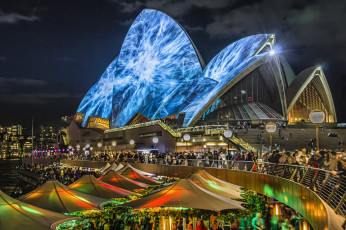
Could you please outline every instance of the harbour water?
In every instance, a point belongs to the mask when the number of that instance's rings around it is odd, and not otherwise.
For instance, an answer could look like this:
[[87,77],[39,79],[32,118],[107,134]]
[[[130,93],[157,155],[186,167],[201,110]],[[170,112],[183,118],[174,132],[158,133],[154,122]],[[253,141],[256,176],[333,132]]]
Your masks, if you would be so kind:
[[21,163],[21,159],[19,158],[16,158],[12,159],[0,159],[0,189],[6,193],[10,195],[14,190],[19,181],[19,176],[16,169]]

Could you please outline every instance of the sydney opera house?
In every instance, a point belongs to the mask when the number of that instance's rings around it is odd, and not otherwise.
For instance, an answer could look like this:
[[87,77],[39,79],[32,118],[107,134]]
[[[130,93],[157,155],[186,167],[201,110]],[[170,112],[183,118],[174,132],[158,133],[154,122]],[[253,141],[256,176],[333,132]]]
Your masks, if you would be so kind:
[[[113,131],[124,130],[128,127],[157,120],[162,121],[174,128],[194,127],[203,125],[226,124],[238,121],[246,121],[254,123],[261,121],[284,121],[290,123],[309,122],[309,113],[316,108],[326,112],[326,122],[331,123],[336,122],[335,108],[329,87],[321,67],[309,67],[296,75],[284,57],[277,48],[275,36],[271,34],[258,34],[246,37],[232,43],[215,56],[210,62],[206,64],[188,34],[175,20],[163,13],[155,10],[143,10],[132,24],[124,40],[120,52],[108,67],[96,84],[89,90],[79,106],[74,121],[79,130],[103,130],[101,140],[107,139],[104,135]],[[117,140],[129,135],[124,133],[116,137],[108,138]],[[148,130],[143,136],[152,131]]]

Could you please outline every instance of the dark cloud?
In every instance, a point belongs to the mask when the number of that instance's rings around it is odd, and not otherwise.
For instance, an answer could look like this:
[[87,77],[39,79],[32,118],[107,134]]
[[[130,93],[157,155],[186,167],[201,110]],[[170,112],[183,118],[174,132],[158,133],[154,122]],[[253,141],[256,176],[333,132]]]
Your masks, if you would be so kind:
[[29,16],[24,15],[14,12],[12,12],[6,13],[0,10],[0,24],[15,24],[22,21],[28,22],[32,22],[37,21],[40,19],[38,16],[34,15],[27,15]]
[[185,25],[184,28],[188,33],[192,33],[204,31],[204,28],[201,26],[193,26]]
[[125,27],[130,27],[134,21],[134,19],[130,19],[126,20],[123,20],[117,21],[117,23]]
[[63,62],[70,63],[72,63],[76,61],[75,58],[67,56],[62,56],[64,57],[57,58]]
[[40,93],[41,92],[25,93],[18,93],[20,92],[15,93],[7,92],[8,93],[0,94],[0,103],[12,104],[12,105],[16,104],[17,105],[47,105],[51,103],[54,103],[54,101],[65,100],[81,99],[85,95],[79,94],[72,94],[69,92],[49,92],[51,93],[46,92]]
[[[0,61],[0,90],[2,107],[6,112],[0,113],[0,120],[11,122],[24,116],[36,116],[42,116],[41,119],[49,122],[61,116],[75,113],[81,98],[100,77],[108,65],[118,54],[129,27],[142,9],[151,8],[159,10],[171,16],[187,31],[206,63],[229,44],[245,36],[261,33],[275,33],[278,44],[282,45],[283,53],[297,74],[310,65],[323,65],[334,98],[339,120],[346,121],[346,110],[344,104],[346,97],[343,91],[346,81],[346,72],[344,61],[346,46],[346,15],[345,0],[202,0],[77,0],[73,1],[63,0],[38,1],[34,0],[12,0],[2,4],[0,12],[0,42],[1,46]],[[8,80],[7,76],[17,76]]]
[[173,0],[175,1],[169,0],[140,0],[128,1],[112,0],[108,0],[115,3],[120,5],[123,13],[132,13],[144,8],[156,9],[164,12],[172,16],[177,17],[181,16],[187,13],[195,7],[201,8],[212,9],[219,9],[230,5],[235,3],[235,0],[212,0],[214,1],[206,0]]
[[41,87],[47,85],[47,81],[38,79],[20,78],[10,78],[0,77],[0,89],[4,90],[4,88],[10,87],[25,86],[23,87],[32,86]]

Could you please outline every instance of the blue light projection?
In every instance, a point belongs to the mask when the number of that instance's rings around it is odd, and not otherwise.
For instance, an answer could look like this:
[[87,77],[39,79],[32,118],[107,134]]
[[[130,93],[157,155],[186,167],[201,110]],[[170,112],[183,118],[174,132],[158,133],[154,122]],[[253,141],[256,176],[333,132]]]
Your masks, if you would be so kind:
[[103,74],[98,82],[94,85],[92,87],[87,93],[83,99],[77,110],[77,112],[84,114],[83,124],[81,125],[85,126],[88,118],[91,117],[97,117],[109,119],[111,114],[113,89],[114,83],[114,76],[115,66],[117,61],[117,57],[107,68]]
[[111,63],[99,81],[90,89],[81,103],[77,111],[84,114],[83,127],[86,123],[89,116],[110,119],[111,128],[124,126],[135,114],[139,113],[151,119],[158,119],[174,114],[186,112],[183,127],[195,122],[198,116],[202,116],[213,103],[217,106],[217,93],[225,87],[225,85],[245,69],[265,54],[253,55],[264,43],[269,35],[261,34],[247,37],[233,43],[216,55],[203,71],[201,65],[203,61],[189,37],[185,32],[173,19],[161,12],[153,10],[143,10],[133,23],[128,32],[121,48],[119,56]]
[[113,90],[113,105],[111,127],[120,127],[125,125],[137,112],[151,119],[156,119],[178,113],[185,101],[186,95],[181,92],[192,88],[201,76],[202,70],[200,62],[200,58],[197,54],[192,43],[187,35],[184,31],[173,19],[161,12],[153,10],[143,10],[134,22],[128,32],[121,49],[116,66],[115,78],[115,82]]
[[207,103],[212,100],[214,101],[218,99],[215,95],[230,81],[245,69],[265,54],[253,55],[269,37],[269,34],[259,34],[244,38],[233,43],[227,47],[214,57],[206,67],[203,72],[203,76],[206,78],[212,79],[218,82],[211,90],[206,90],[202,88],[194,93],[199,96],[196,96],[192,103],[182,110],[186,112],[183,126],[188,126],[199,113],[208,109]]

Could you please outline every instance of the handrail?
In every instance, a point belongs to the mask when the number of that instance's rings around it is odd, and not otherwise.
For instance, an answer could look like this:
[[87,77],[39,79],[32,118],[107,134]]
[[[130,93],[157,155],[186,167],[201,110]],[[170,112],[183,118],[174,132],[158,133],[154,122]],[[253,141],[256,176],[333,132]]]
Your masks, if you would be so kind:
[[243,140],[242,138],[238,138],[234,136],[233,136],[230,138],[231,142],[232,142],[238,145],[239,145],[247,151],[249,151],[256,152],[257,150],[256,148],[252,146],[248,143]]
[[169,132],[172,136],[178,138],[176,137],[181,137],[181,133],[175,131],[170,127],[164,123],[160,120],[155,120],[151,121],[138,124],[116,128],[111,129],[103,131],[106,133],[108,133],[120,131],[137,128],[142,127],[146,127],[156,125],[158,125],[165,130]]
[[[103,132],[108,133],[120,131],[137,128],[142,127],[146,127],[156,125],[158,125],[163,129],[170,133],[174,138],[182,137],[182,133],[187,132],[199,131],[203,131],[207,134],[218,135],[222,134],[223,132],[227,127],[227,125],[218,125],[200,126],[181,128],[179,128],[175,130],[171,128],[171,127],[160,120],[155,120],[151,121],[138,124],[116,128],[110,129]],[[254,152],[258,150],[243,140],[243,139],[232,136],[229,140],[237,145],[241,146],[241,147],[247,151],[252,151]]]

